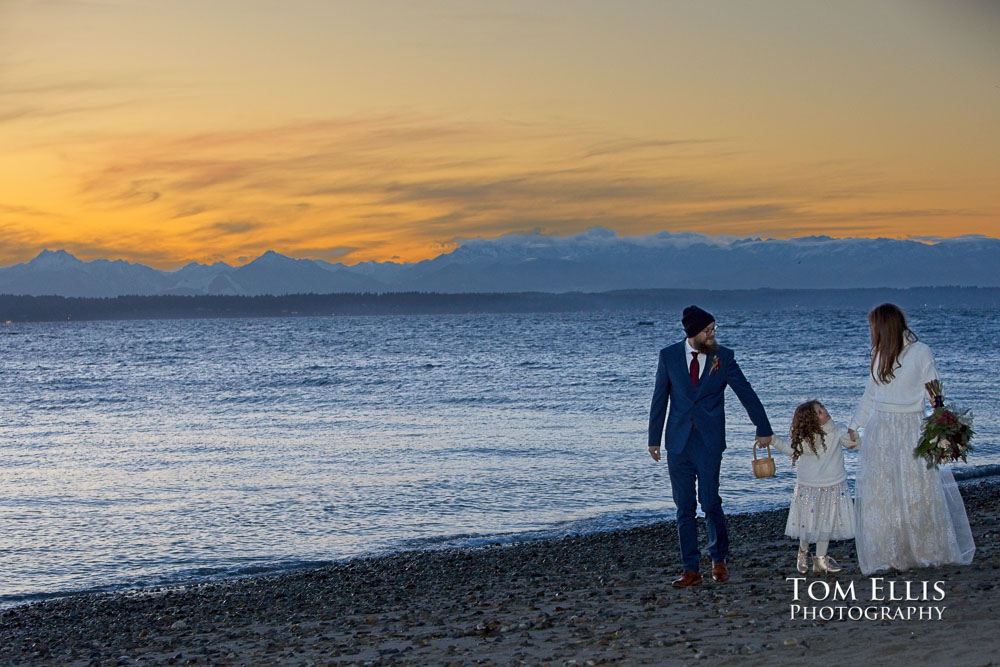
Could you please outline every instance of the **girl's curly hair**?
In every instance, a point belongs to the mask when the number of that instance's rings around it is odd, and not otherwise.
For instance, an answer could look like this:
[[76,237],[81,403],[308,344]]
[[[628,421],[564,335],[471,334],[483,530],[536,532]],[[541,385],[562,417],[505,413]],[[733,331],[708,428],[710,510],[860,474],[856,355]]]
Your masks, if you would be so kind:
[[793,466],[804,451],[804,443],[807,443],[815,456],[819,454],[816,443],[817,435],[822,448],[826,450],[825,436],[816,411],[816,406],[823,406],[818,400],[811,400],[797,406],[794,413],[790,431],[791,445],[793,452],[792,460]]

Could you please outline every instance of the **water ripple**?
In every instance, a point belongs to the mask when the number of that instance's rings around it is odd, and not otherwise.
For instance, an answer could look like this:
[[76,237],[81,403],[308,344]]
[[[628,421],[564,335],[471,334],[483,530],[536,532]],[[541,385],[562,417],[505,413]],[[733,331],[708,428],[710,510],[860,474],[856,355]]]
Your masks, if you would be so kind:
[[[658,349],[681,338],[674,312],[592,313],[13,324],[0,329],[4,407],[0,435],[0,605],[76,591],[164,585],[295,568],[398,549],[493,543],[638,525],[672,515],[667,466],[651,464],[645,447],[646,420]],[[851,418],[867,373],[868,334],[863,311],[717,312],[726,337],[780,432],[799,401],[818,396],[839,422]],[[910,312],[914,328],[934,350],[951,398],[975,412],[978,444],[973,463],[1000,465],[1000,427],[993,369],[1000,367],[1000,337],[993,312]],[[722,493],[730,512],[786,505],[794,481],[793,471],[780,460],[776,477],[757,481],[748,472],[753,429],[731,393],[727,405],[729,448],[722,464]],[[977,339],[976,364],[952,343]],[[858,456],[847,453],[848,474],[853,479]]]

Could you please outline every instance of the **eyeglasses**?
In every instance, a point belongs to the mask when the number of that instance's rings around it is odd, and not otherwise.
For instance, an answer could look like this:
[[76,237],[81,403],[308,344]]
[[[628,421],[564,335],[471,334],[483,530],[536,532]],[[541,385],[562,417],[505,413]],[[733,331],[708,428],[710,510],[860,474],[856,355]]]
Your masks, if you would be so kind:
[[718,329],[718,325],[708,327],[701,333],[705,333],[707,335],[711,335],[716,333]]

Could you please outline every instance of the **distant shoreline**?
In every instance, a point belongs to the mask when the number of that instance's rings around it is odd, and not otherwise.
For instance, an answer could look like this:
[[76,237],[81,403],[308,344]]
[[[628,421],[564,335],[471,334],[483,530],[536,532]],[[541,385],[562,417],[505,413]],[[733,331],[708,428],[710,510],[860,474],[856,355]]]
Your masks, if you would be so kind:
[[905,308],[928,307],[1000,308],[1000,287],[920,287],[910,288],[783,289],[764,288],[743,290],[654,289],[599,292],[438,293],[416,292],[306,294],[246,296],[124,296],[105,298],[48,296],[0,295],[0,322],[33,322],[156,319],[196,319],[325,316],[564,312],[635,311],[644,313],[671,312],[693,302],[711,309],[739,309],[744,310],[868,308],[882,302],[891,301]]

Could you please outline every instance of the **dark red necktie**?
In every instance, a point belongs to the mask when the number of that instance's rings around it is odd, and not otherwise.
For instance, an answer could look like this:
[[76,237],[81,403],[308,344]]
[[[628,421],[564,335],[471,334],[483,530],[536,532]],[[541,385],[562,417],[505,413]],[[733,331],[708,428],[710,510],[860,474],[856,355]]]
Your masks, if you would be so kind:
[[698,352],[695,351],[691,353],[692,357],[689,370],[690,372],[690,377],[693,385],[697,386],[699,382],[700,372],[700,366],[698,360]]

